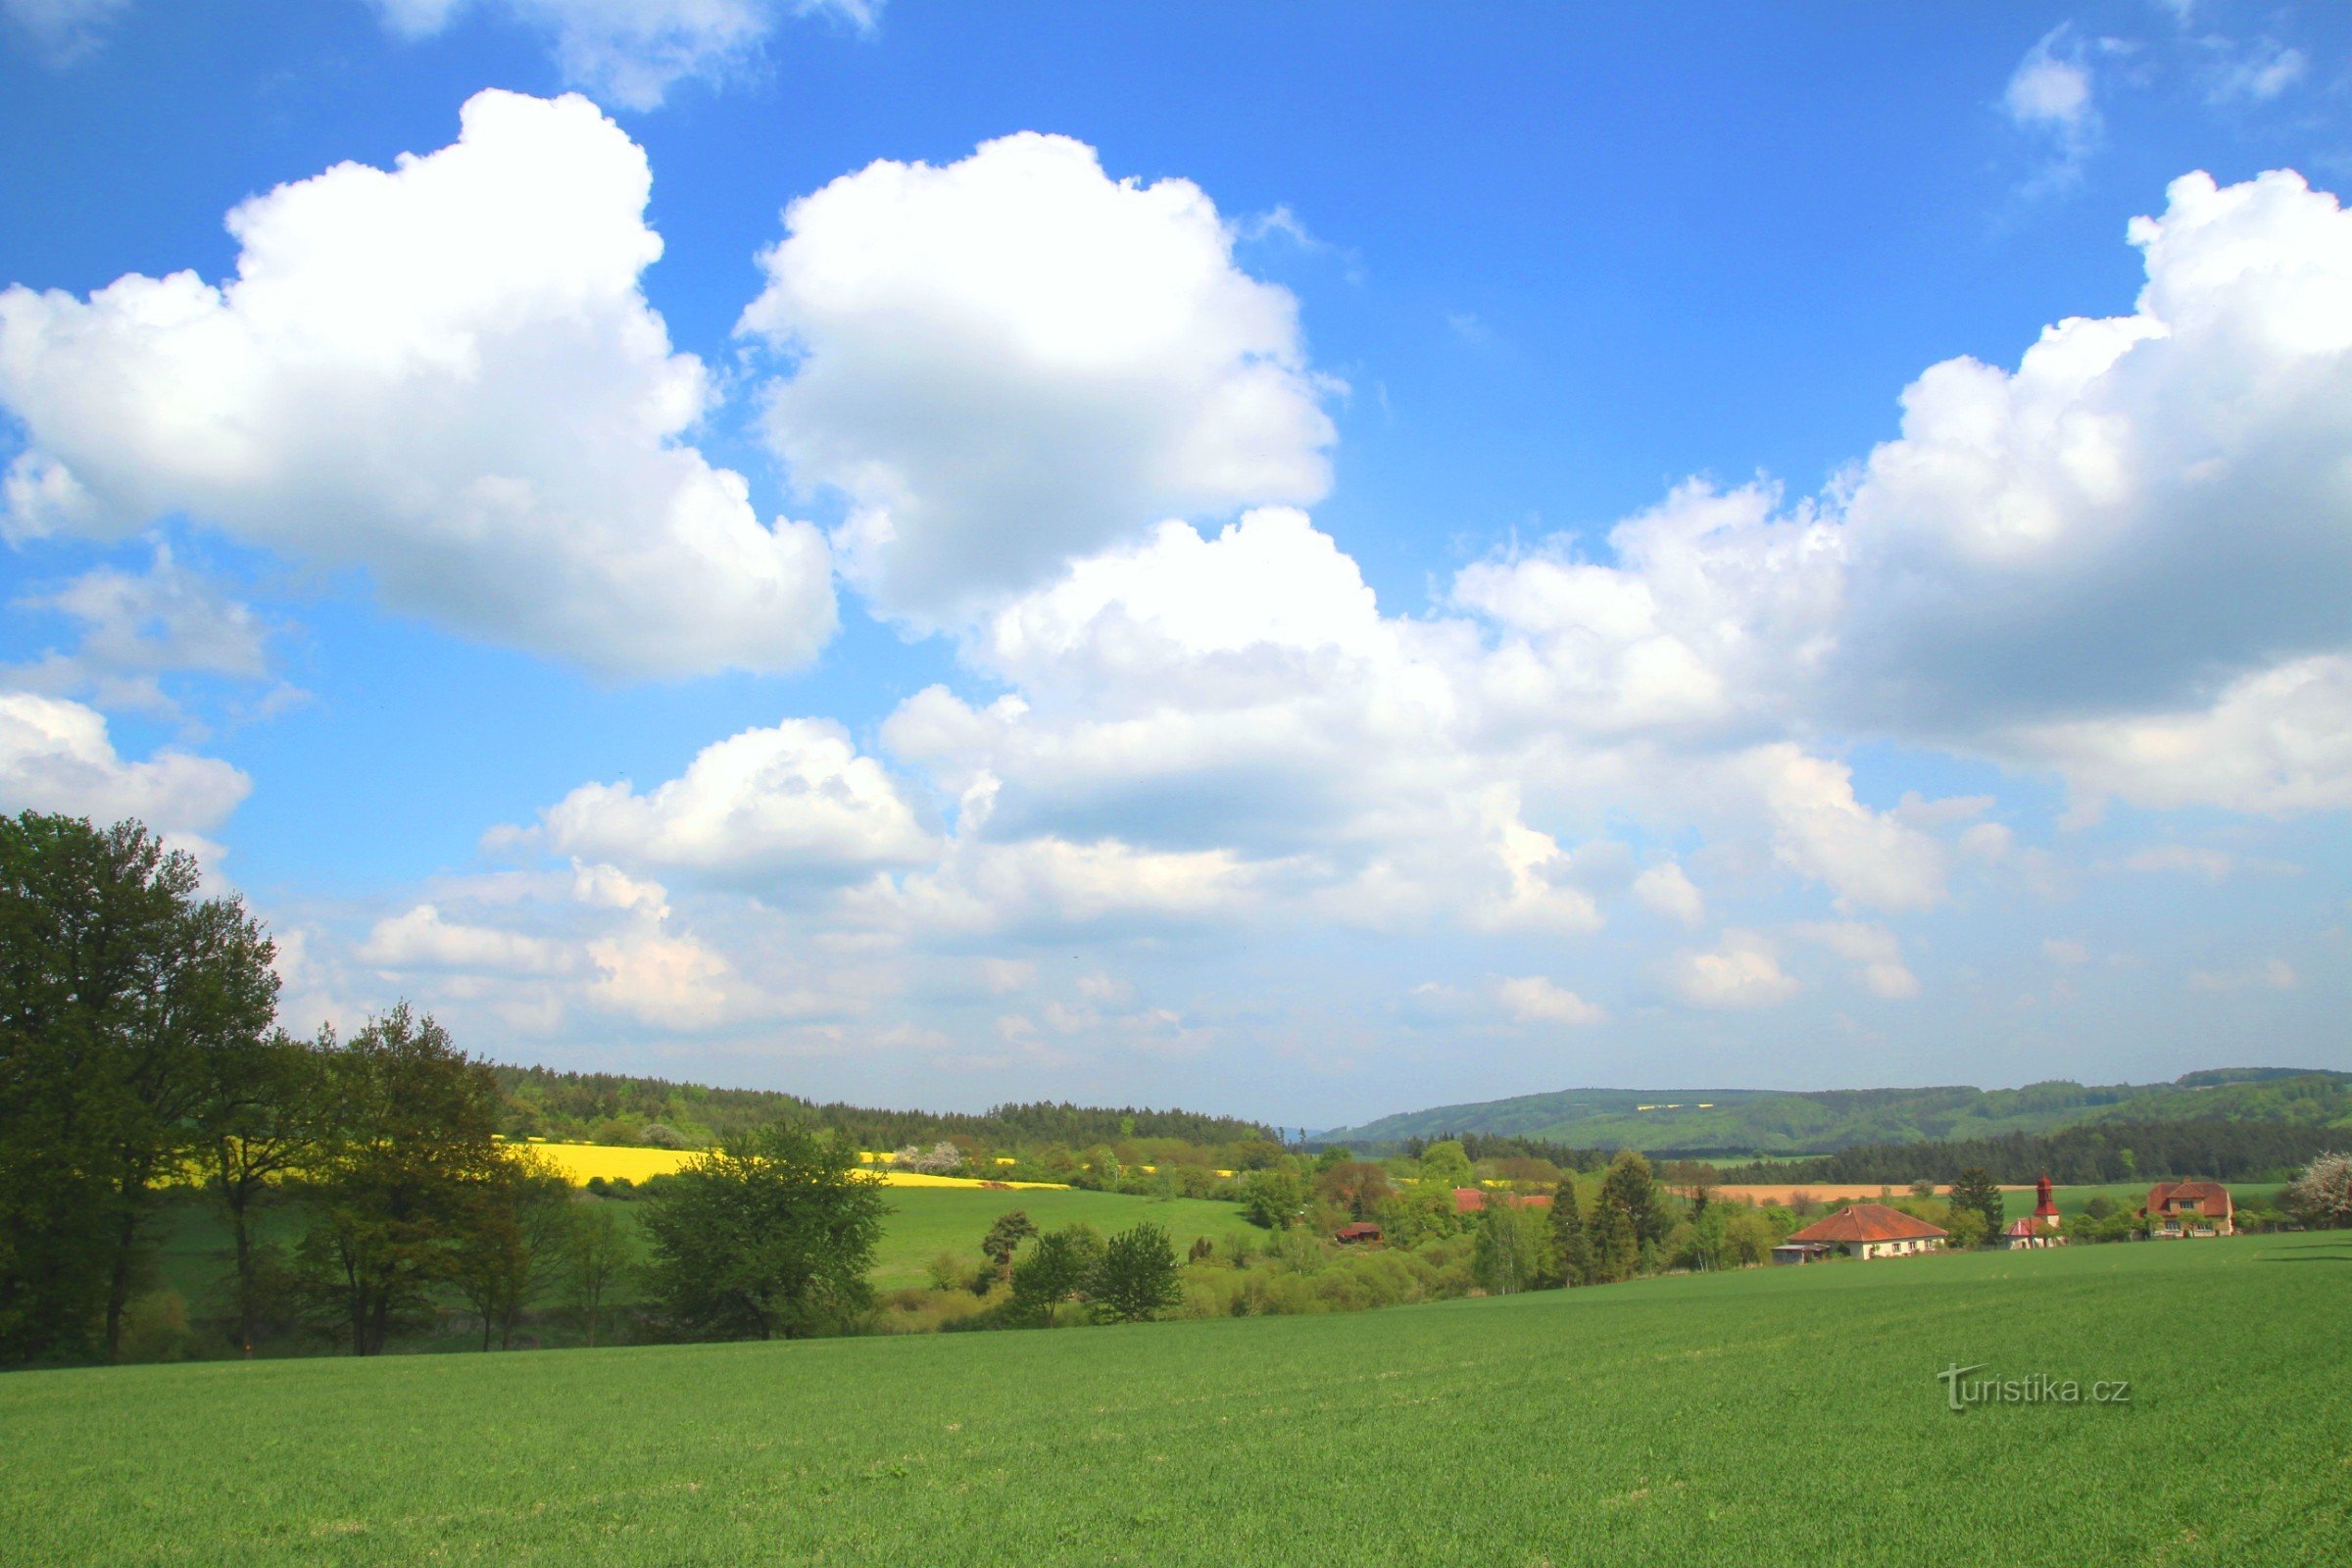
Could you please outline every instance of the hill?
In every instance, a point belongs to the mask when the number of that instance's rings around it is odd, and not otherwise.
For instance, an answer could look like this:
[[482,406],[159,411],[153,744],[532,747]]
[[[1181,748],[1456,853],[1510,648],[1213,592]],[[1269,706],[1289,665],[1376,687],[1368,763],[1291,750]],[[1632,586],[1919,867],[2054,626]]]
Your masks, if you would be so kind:
[[[881,1563],[1230,1565],[1902,1563],[1923,1568],[2130,1562],[2242,1568],[2337,1560],[2352,1524],[2338,1435],[2352,1425],[2352,1342],[2339,1331],[2347,1238],[2323,1234],[1746,1271],[1356,1314],[895,1339],[113,1368],[0,1378],[0,1428],[12,1439],[0,1508],[12,1561],[122,1565]],[[1949,1410],[1939,1369],[1987,1363],[1981,1378],[2076,1380],[2080,1400]],[[2090,1400],[2092,1382],[2129,1382],[2129,1404]],[[2225,1326],[2182,1351],[2182,1325]]]
[[1077,1149],[1123,1139],[1174,1139],[1204,1146],[1271,1139],[1267,1127],[1246,1119],[1136,1106],[1098,1107],[1047,1102],[1000,1104],[982,1113],[944,1113],[877,1108],[810,1100],[782,1091],[724,1088],[642,1076],[563,1071],[537,1066],[492,1064],[508,1108],[504,1131],[511,1136],[537,1136],[640,1143],[646,1123],[657,1123],[696,1146],[716,1143],[737,1132],[785,1119],[840,1130],[865,1149],[888,1149],[963,1137],[993,1147],[1052,1144]]
[[1966,1086],[1793,1092],[1742,1090],[1570,1090],[1396,1114],[1320,1134],[1319,1143],[1368,1149],[1467,1133],[1523,1138],[1582,1147],[1635,1148],[1649,1152],[1717,1156],[1830,1152],[1853,1146],[1993,1139],[2008,1134],[2037,1134],[2100,1121],[2256,1120],[2352,1128],[2352,1073],[2292,1069],[2222,1069],[2193,1073],[2164,1084],[2089,1086],[2063,1079],[1993,1092]]

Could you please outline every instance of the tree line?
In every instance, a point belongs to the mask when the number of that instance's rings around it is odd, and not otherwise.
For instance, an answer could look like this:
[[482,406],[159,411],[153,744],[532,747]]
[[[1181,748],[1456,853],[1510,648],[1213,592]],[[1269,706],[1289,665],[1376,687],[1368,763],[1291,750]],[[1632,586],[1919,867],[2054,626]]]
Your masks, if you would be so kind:
[[[887,1206],[843,1135],[778,1122],[743,1133],[691,1162],[643,1203],[640,1250],[610,1207],[583,1196],[500,1130],[512,1111],[494,1068],[466,1054],[436,1021],[400,1004],[342,1038],[331,1027],[304,1040],[275,1027],[274,948],[236,897],[205,897],[197,863],[130,821],[100,830],[82,819],[29,812],[0,820],[0,1365],[117,1360],[156,1269],[155,1223],[168,1199],[204,1195],[230,1237],[225,1330],[249,1354],[258,1340],[301,1332],[329,1334],[353,1354],[373,1355],[461,1300],[478,1322],[483,1347],[509,1342],[527,1311],[559,1282],[584,1306],[591,1342],[612,1290],[625,1278],[644,1283],[656,1331],[670,1337],[794,1337],[836,1327],[870,1305],[866,1277]],[[290,1220],[262,1235],[266,1210]]]
[[2042,1134],[2015,1133],[1981,1139],[1858,1146],[1812,1158],[1719,1166],[1720,1179],[1726,1182],[1907,1184],[1923,1180],[1946,1185],[1971,1167],[1986,1170],[1997,1183],[2029,1184],[2045,1172],[2060,1185],[2118,1184],[2173,1176],[2198,1176],[2227,1181],[2267,1180],[2296,1168],[2348,1138],[2346,1129],[2277,1122],[2203,1119],[2179,1121],[2111,1122]]

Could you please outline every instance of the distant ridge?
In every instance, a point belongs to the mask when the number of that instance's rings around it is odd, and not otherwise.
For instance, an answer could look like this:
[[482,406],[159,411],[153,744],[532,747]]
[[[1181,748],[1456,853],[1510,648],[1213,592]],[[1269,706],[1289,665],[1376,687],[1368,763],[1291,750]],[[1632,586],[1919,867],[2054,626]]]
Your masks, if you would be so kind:
[[2255,1120],[2352,1128],[2352,1073],[2323,1069],[2249,1067],[2200,1070],[2164,1084],[2088,1086],[2063,1079],[1993,1092],[1963,1086],[1819,1091],[1575,1089],[1399,1113],[1319,1134],[1314,1143],[1370,1149],[1462,1133],[1516,1137],[1583,1147],[1618,1147],[1696,1156],[1823,1153],[1854,1146],[1996,1137],[2008,1133],[2038,1133],[2108,1120]]

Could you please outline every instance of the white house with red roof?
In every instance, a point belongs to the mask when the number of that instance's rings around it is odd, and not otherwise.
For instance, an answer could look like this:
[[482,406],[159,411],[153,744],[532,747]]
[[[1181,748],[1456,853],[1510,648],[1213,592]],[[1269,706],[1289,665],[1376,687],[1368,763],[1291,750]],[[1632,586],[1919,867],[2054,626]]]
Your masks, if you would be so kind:
[[1837,1252],[1863,1259],[1907,1255],[1941,1250],[1949,1236],[1946,1231],[1883,1203],[1865,1202],[1849,1206],[1792,1234],[1772,1251],[1775,1263],[1802,1263]]

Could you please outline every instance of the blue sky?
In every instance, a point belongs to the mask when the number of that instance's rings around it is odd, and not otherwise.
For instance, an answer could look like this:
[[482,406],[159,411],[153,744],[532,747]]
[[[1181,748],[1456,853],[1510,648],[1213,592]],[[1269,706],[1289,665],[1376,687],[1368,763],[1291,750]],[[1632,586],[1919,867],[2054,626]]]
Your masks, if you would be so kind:
[[0,0],[0,806],[141,815],[186,842],[280,934],[290,1027],[416,999],[486,1054],[946,1106],[1040,1096],[1176,1102],[1305,1125],[1573,1083],[1789,1086],[2153,1078],[2225,1062],[2347,1066],[2344,811],[2352,790],[2352,221],[2342,214],[2352,21],[2330,6],[1504,8],[929,6],[910,0],[360,0],[318,5]]

